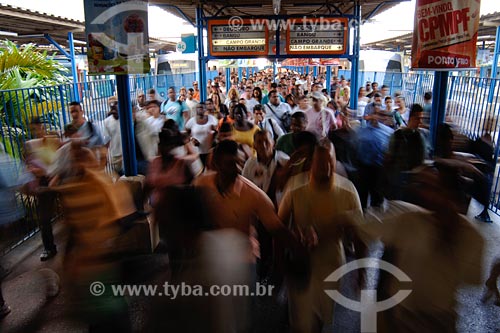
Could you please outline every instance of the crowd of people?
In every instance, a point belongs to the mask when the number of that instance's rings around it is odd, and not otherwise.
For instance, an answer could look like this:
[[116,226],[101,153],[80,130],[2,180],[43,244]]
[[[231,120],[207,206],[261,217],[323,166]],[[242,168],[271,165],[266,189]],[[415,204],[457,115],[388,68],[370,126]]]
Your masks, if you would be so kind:
[[[138,92],[132,110],[138,173],[145,176],[144,200],[151,209],[151,218],[159,226],[160,250],[168,253],[172,277],[180,279],[192,273],[203,279],[192,263],[207,267],[211,282],[271,281],[287,289],[290,327],[292,332],[319,332],[332,325],[334,302],[326,293],[325,278],[349,258],[364,258],[370,244],[379,238],[385,246],[383,258],[405,271],[414,280],[414,293],[380,320],[380,330],[388,332],[428,332],[455,331],[455,292],[462,283],[481,283],[482,237],[460,213],[466,213],[471,196],[485,207],[477,219],[491,223],[488,213],[489,193],[494,165],[491,138],[487,132],[476,141],[478,156],[457,155],[452,148],[454,133],[452,125],[444,124],[438,129],[436,150],[431,146],[427,128],[429,105],[406,105],[404,96],[374,82],[359,89],[357,110],[349,109],[351,94],[348,80],[334,77],[331,87],[326,87],[324,78],[285,72],[275,76],[262,70],[242,79],[233,74],[227,81],[222,75],[207,83],[207,100],[199,101],[198,81],[190,88],[168,88],[168,99],[162,101],[156,91]],[[38,197],[43,246],[42,262],[58,254],[50,223],[56,194],[60,196],[64,213],[64,222],[71,229],[70,244],[66,251],[66,271],[73,285],[87,288],[92,278],[105,276],[111,281],[119,280],[116,268],[110,265],[105,244],[121,233],[121,222],[148,214],[142,204],[138,206],[124,187],[104,173],[105,165],[119,175],[123,173],[122,149],[117,100],[113,97],[108,100],[109,114],[101,127],[86,119],[83,107],[78,101],[70,103],[71,122],[64,128],[65,141],[47,133],[39,119],[32,122],[32,139],[26,143],[26,169],[30,177],[8,188],[31,184],[25,191]],[[233,314],[231,318],[207,319],[214,332],[251,332],[251,301],[235,311],[229,302],[218,302],[215,311]],[[93,328],[130,330],[127,310],[118,304],[110,317],[94,316]],[[500,302],[496,281],[500,273],[497,262],[488,281],[485,299],[494,296]],[[378,293],[390,296],[396,285],[392,280],[380,278]],[[368,211],[386,222],[381,224],[366,216]],[[234,272],[232,280],[219,272]],[[227,253],[231,253],[230,266],[224,261]],[[206,253],[217,253],[216,257],[206,258]],[[426,92],[426,101],[431,102],[432,96]],[[423,266],[440,268],[423,271]],[[364,286],[361,274],[358,288]],[[197,317],[196,308],[188,314]]]

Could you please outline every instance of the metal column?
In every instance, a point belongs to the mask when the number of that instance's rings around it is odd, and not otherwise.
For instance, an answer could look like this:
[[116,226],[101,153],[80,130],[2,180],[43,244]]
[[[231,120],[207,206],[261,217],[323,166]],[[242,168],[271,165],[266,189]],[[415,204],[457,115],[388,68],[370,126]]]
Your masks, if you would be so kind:
[[135,145],[134,126],[132,115],[132,107],[130,95],[129,75],[116,75],[117,91],[121,134],[122,146],[122,152],[125,176],[137,176],[137,165]]
[[448,83],[449,71],[436,71],[435,74],[433,90],[433,96],[432,109],[430,117],[430,127],[431,141],[434,152],[435,151],[437,132],[438,125],[444,123],[445,119],[447,96],[447,89]]
[[326,87],[327,91],[331,94],[331,84],[332,70],[331,66],[328,65],[326,69]]
[[198,50],[198,61],[199,79],[200,101],[205,101],[207,97],[207,93],[206,89],[207,81],[206,65],[205,61],[204,50],[203,36],[204,32],[203,9],[201,4],[196,7],[196,26],[197,30]]
[[230,78],[231,80],[231,71],[230,67],[227,67],[226,70],[226,88],[229,92],[229,88],[230,90],[232,86],[231,82]]
[[351,91],[350,108],[353,110],[357,110],[358,99],[357,99],[359,87],[358,77],[359,67],[360,40],[361,11],[361,7],[359,1],[355,1],[354,18],[355,22],[354,29],[353,57],[351,59]]
[[70,57],[72,69],[73,83],[73,88],[75,96],[75,101],[80,101],[80,98],[78,86],[78,78],[77,67],[75,57],[74,41],[72,32],[68,32],[68,38],[70,49]]

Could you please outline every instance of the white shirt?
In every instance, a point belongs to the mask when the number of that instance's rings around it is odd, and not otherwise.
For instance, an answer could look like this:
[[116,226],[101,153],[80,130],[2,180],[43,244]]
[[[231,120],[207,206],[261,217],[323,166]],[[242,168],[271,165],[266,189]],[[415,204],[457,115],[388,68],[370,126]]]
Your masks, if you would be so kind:
[[359,99],[361,100],[358,100],[357,117],[362,118],[364,114],[367,103],[368,104],[367,100],[363,99]]
[[272,137],[275,142],[279,139],[278,138],[285,134],[283,130],[277,122],[272,118],[267,118],[267,117],[260,123],[256,125],[263,130],[267,130],[270,134],[271,133]]
[[269,188],[271,181],[273,175],[278,165],[283,166],[286,164],[289,159],[289,156],[283,152],[279,151],[276,151],[272,160],[267,166],[259,162],[256,156],[253,156],[248,159],[245,164],[242,173],[243,176],[253,182],[254,184],[265,192],[267,192]]
[[323,138],[328,136],[329,129],[336,126],[335,117],[333,113],[330,109],[323,108],[321,111],[317,112],[312,108],[306,112],[308,123],[306,130],[315,134],[319,138]]
[[186,99],[185,104],[186,102],[186,104],[190,110],[190,118],[196,116],[196,107],[199,103],[199,102],[193,99],[192,100]]
[[190,119],[186,124],[185,128],[191,130],[191,136],[201,143],[198,147],[198,152],[201,154],[207,154],[211,148],[211,132],[213,126],[217,127],[218,123],[217,119],[211,115],[208,115],[208,119],[207,123],[202,125],[197,123],[195,117]]
[[248,112],[253,113],[253,108],[256,107],[254,106],[259,104],[259,102],[254,98],[250,98],[252,99],[246,100],[246,107]]
[[161,132],[163,125],[165,121],[165,118],[161,116],[157,117],[159,118],[150,117],[145,120],[153,130],[154,131],[159,133],[160,132]]
[[284,129],[281,119],[285,113],[290,113],[291,115],[292,111],[289,104],[281,102],[278,106],[274,105],[273,106],[270,102],[263,105],[265,109],[266,113],[266,118],[271,118],[275,120],[279,124],[282,129]]
[[115,157],[122,156],[122,148],[121,139],[120,124],[119,119],[116,119],[112,116],[108,116],[104,121],[104,142],[107,143],[109,142],[109,146],[108,151],[110,156]]

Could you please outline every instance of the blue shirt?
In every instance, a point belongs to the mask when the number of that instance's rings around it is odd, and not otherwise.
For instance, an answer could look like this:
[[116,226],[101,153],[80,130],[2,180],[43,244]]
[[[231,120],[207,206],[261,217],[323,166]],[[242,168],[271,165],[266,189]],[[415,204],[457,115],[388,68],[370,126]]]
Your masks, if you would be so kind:
[[172,119],[176,122],[179,127],[179,130],[184,130],[184,120],[183,113],[191,111],[185,102],[179,103],[179,101],[171,101],[170,99],[167,101],[162,103],[161,108],[162,113],[166,116],[167,119]]
[[[269,103],[269,99],[268,94],[266,95],[262,98],[261,104],[263,105]],[[284,97],[280,94],[278,94],[278,95],[280,102],[284,103],[286,102]]]
[[387,152],[390,138],[393,132],[393,129],[379,122],[377,128],[369,124],[365,127],[358,130],[358,158],[360,162],[366,165],[371,165],[382,166],[384,161],[385,153]]
[[24,210],[16,196],[16,190],[23,185],[35,179],[34,176],[26,171],[19,161],[17,162],[7,154],[0,150],[0,225],[14,222],[20,219],[24,216]]

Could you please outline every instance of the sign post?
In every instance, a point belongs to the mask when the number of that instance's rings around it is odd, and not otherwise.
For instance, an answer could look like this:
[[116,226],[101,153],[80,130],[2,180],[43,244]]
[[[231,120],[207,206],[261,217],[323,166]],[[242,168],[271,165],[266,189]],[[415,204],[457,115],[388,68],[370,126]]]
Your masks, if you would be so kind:
[[148,3],[142,1],[84,0],[86,31],[88,42],[88,54],[89,74],[146,74],[150,72],[148,25]]
[[454,70],[475,68],[477,35],[479,24],[480,0],[417,0],[414,27],[412,53],[412,69]]
[[320,54],[327,54],[338,55],[347,53],[348,26],[348,22],[347,18],[306,18],[302,19],[292,19],[287,22],[287,26],[290,27],[287,31],[286,53],[292,55],[310,55],[315,53]]
[[209,43],[210,56],[231,56],[241,58],[248,56],[255,56],[257,55],[264,56],[268,55],[268,27],[264,25],[257,27],[252,25],[250,20],[241,19],[237,21],[232,19],[228,20],[212,20],[208,21]]
[[89,74],[116,74],[117,92],[119,110],[120,127],[125,176],[137,176],[137,164],[135,148],[135,139],[132,115],[132,107],[130,95],[129,78],[128,74],[141,74],[150,72],[148,25],[148,3],[144,1],[98,0],[84,0],[86,31],[88,42],[88,52]]

